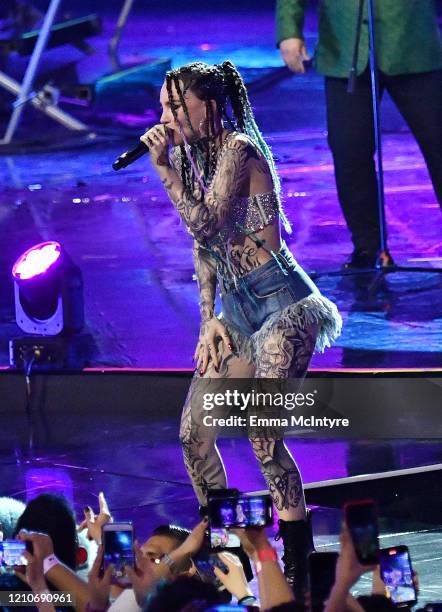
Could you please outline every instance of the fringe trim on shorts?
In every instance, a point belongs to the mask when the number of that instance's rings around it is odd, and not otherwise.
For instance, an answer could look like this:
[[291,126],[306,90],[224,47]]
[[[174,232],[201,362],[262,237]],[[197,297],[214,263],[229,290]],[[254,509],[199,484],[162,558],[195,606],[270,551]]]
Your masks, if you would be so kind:
[[314,323],[319,324],[318,336],[316,340],[315,351],[319,352],[323,352],[326,347],[330,347],[333,341],[340,335],[342,327],[342,319],[334,303],[318,293],[319,294],[312,294],[300,301],[290,305],[278,312],[276,312],[267,319],[264,324],[252,337],[255,347],[262,346],[262,344],[276,329],[297,329],[302,330]]
[[245,336],[233,325],[220,315],[220,319],[225,326],[233,344],[236,354],[249,362],[254,362],[259,347],[278,329],[304,329],[313,323],[319,324],[319,329],[315,347],[315,352],[323,352],[326,347],[330,347],[336,338],[340,335],[342,327],[342,319],[334,303],[318,293],[309,296],[271,315],[260,329],[250,337]]

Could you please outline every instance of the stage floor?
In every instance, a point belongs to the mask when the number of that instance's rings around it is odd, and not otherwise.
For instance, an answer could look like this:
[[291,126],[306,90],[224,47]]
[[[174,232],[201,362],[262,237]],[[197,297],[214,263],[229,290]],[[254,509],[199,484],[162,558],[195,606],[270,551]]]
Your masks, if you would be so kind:
[[[198,331],[198,297],[193,275],[190,239],[145,158],[119,174],[112,171],[111,162],[135,142],[153,114],[142,104],[132,113],[85,111],[100,137],[83,148],[49,149],[0,157],[0,229],[3,239],[0,260],[0,365],[8,364],[8,339],[20,334],[14,322],[13,291],[9,273],[15,258],[31,245],[50,238],[59,240],[83,272],[87,327],[97,346],[90,364],[151,368],[190,368]],[[337,201],[331,157],[326,140],[322,77],[312,72],[305,76],[286,79],[251,95],[258,120],[277,157],[282,180],[286,210],[295,230],[286,240],[300,264],[308,271],[324,272],[338,269],[351,251],[349,236]],[[344,318],[343,333],[333,348],[313,358],[312,367],[439,367],[442,338],[440,313],[441,275],[435,274],[390,274],[371,291],[371,277],[320,277],[317,282],[321,290],[336,302]],[[122,57],[170,57],[174,66],[191,59],[218,61],[228,56],[247,70],[282,66],[273,39],[273,16],[271,8],[248,13],[199,12],[177,13],[171,23],[170,14],[150,10],[137,12],[130,24],[130,34],[121,42]],[[390,250],[398,263],[441,266],[441,214],[420,151],[389,99],[383,102],[386,199]],[[111,16],[106,16],[104,34],[94,42],[99,52],[78,62],[83,81],[106,69],[105,45],[113,24]],[[51,134],[62,147],[68,135],[27,108],[20,137]],[[311,49],[316,36],[313,15],[307,17],[307,40]]]

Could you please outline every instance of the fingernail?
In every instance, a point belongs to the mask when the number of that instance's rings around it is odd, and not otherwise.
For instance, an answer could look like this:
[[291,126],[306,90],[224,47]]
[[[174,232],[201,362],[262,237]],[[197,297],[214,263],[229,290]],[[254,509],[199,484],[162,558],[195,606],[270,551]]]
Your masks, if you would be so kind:
[[200,369],[200,374],[203,375],[204,371],[203,369]]

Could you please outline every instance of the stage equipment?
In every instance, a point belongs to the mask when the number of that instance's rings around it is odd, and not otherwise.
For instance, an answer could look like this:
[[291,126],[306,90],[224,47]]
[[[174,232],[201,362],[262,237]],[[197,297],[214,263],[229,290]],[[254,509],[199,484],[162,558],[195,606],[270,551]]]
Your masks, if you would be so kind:
[[0,142],[0,144],[7,145],[11,142],[17,128],[23,111],[26,104],[31,101],[36,108],[38,108],[57,121],[69,129],[79,131],[87,131],[87,126],[60,110],[57,105],[51,101],[48,105],[43,99],[39,98],[39,94],[32,91],[34,80],[37,73],[42,54],[48,42],[56,13],[60,4],[61,0],[50,0],[48,9],[34,46],[22,83],[20,84],[10,78],[7,74],[0,72],[0,86],[17,95],[17,97],[13,105],[13,109],[4,137]]
[[14,282],[16,321],[18,326],[27,333],[48,336],[54,336],[62,333],[66,335],[79,332],[84,324],[84,314],[82,288],[82,278],[80,270],[71,260],[58,242],[52,241],[35,245],[20,256],[13,266],[12,273]]
[[108,51],[113,65],[115,70],[121,69],[121,65],[120,60],[118,54],[118,48],[121,38],[124,29],[133,6],[134,0],[125,0],[118,19],[116,29],[113,35],[109,44]]
[[[68,44],[76,47],[80,50],[89,53],[94,51],[88,44],[85,39],[101,33],[101,22],[99,18],[96,14],[92,14],[83,17],[64,21],[53,25],[50,30],[45,48],[52,48],[63,45]],[[22,56],[30,55],[34,50],[38,40],[41,30],[36,30],[25,32],[19,36],[0,40],[0,55],[6,55],[15,52]]]
[[87,365],[93,348],[93,342],[90,334],[80,334],[84,324],[83,288],[81,271],[72,261],[59,242],[49,241],[35,245],[22,254],[13,265],[12,272],[14,287],[16,318],[17,325],[25,332],[32,335],[12,339],[9,343],[10,365],[14,368],[23,370],[25,375],[26,393],[26,411],[28,423],[28,443],[30,452],[34,447],[35,414],[34,404],[35,399],[31,383],[31,374],[33,370],[80,369]]

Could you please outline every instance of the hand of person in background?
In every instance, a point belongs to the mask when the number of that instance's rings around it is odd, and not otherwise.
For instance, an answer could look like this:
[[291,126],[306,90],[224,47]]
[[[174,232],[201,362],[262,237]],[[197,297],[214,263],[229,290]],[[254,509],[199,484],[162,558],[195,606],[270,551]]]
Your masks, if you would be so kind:
[[160,563],[153,562],[149,557],[144,556],[137,542],[134,543],[134,548],[136,563],[135,569],[129,566],[125,567],[126,574],[131,582],[137,603],[143,609],[146,597],[152,590],[158,581],[164,574],[163,568]]
[[240,540],[244,550],[251,560],[256,560],[257,551],[267,547],[271,547],[265,531],[263,528],[249,528],[247,529],[238,528],[230,530],[237,534]]
[[114,567],[112,564],[108,566],[102,576],[100,574],[100,570],[103,559],[104,550],[102,545],[100,544],[96,557],[88,578],[89,603],[89,607],[94,610],[106,610],[109,604],[109,600],[112,578]]
[[33,553],[26,551],[22,554],[28,562],[23,571],[16,568],[15,571],[16,575],[29,585],[36,597],[35,605],[40,612],[55,612],[54,606],[46,601],[45,595],[49,593],[48,586],[44,574],[43,561],[48,555],[53,554],[53,546],[51,538],[48,535],[35,532],[29,532],[25,530],[21,530],[18,535],[18,539],[32,543]]
[[206,531],[208,527],[208,519],[204,518],[201,522],[196,525],[183,543],[174,551],[171,554],[175,555],[177,553],[181,555],[192,556],[199,552],[203,545],[206,535]]
[[103,492],[100,492],[98,496],[99,506],[99,513],[97,516],[91,507],[86,507],[84,510],[84,519],[81,524],[77,527],[77,531],[82,531],[87,528],[87,536],[89,540],[94,540],[98,545],[101,544],[102,529],[105,524],[109,522],[113,522],[113,519]]
[[309,56],[306,49],[304,40],[299,38],[289,38],[280,42],[280,50],[282,58],[284,62],[290,70],[298,74],[304,74],[306,70],[303,62],[310,60]]
[[18,539],[23,541],[27,541],[32,543],[33,555],[43,560],[47,557],[54,554],[54,548],[52,540],[50,536],[44,533],[28,531],[22,528],[18,534]]
[[276,551],[272,547],[268,539],[264,528],[250,528],[232,529],[240,538],[242,546],[248,555],[255,563],[255,573],[257,574],[259,589],[259,596],[262,609],[269,609],[284,604],[291,604],[294,600],[293,592],[286,579],[281,569]]
[[[197,554],[202,547],[206,536],[206,532],[208,525],[208,519],[204,518],[201,522],[197,524],[182,544],[176,549],[172,551],[169,555],[164,555],[163,560],[165,561],[169,571],[173,576],[185,571],[188,571],[191,566],[191,557]],[[168,558],[166,562],[164,556]],[[163,562],[160,566],[164,566]]]
[[376,565],[361,565],[358,560],[354,547],[350,532],[346,524],[343,522],[340,539],[341,548],[336,567],[335,581],[329,598],[323,612],[343,612],[346,608],[346,601],[349,594],[349,590],[362,574],[372,571],[376,568]]
[[253,593],[248,585],[242,564],[239,558],[235,555],[228,552],[218,553],[218,556],[228,569],[228,573],[226,573],[218,567],[214,566],[214,572],[216,576],[233,596],[237,598],[238,601],[245,597],[252,597]]
[[363,565],[359,563],[354,547],[350,532],[347,526],[344,523],[343,525],[340,537],[341,548],[339,557],[336,566],[336,576],[335,583],[348,584],[349,589],[359,578],[363,574],[375,569],[377,565]]

